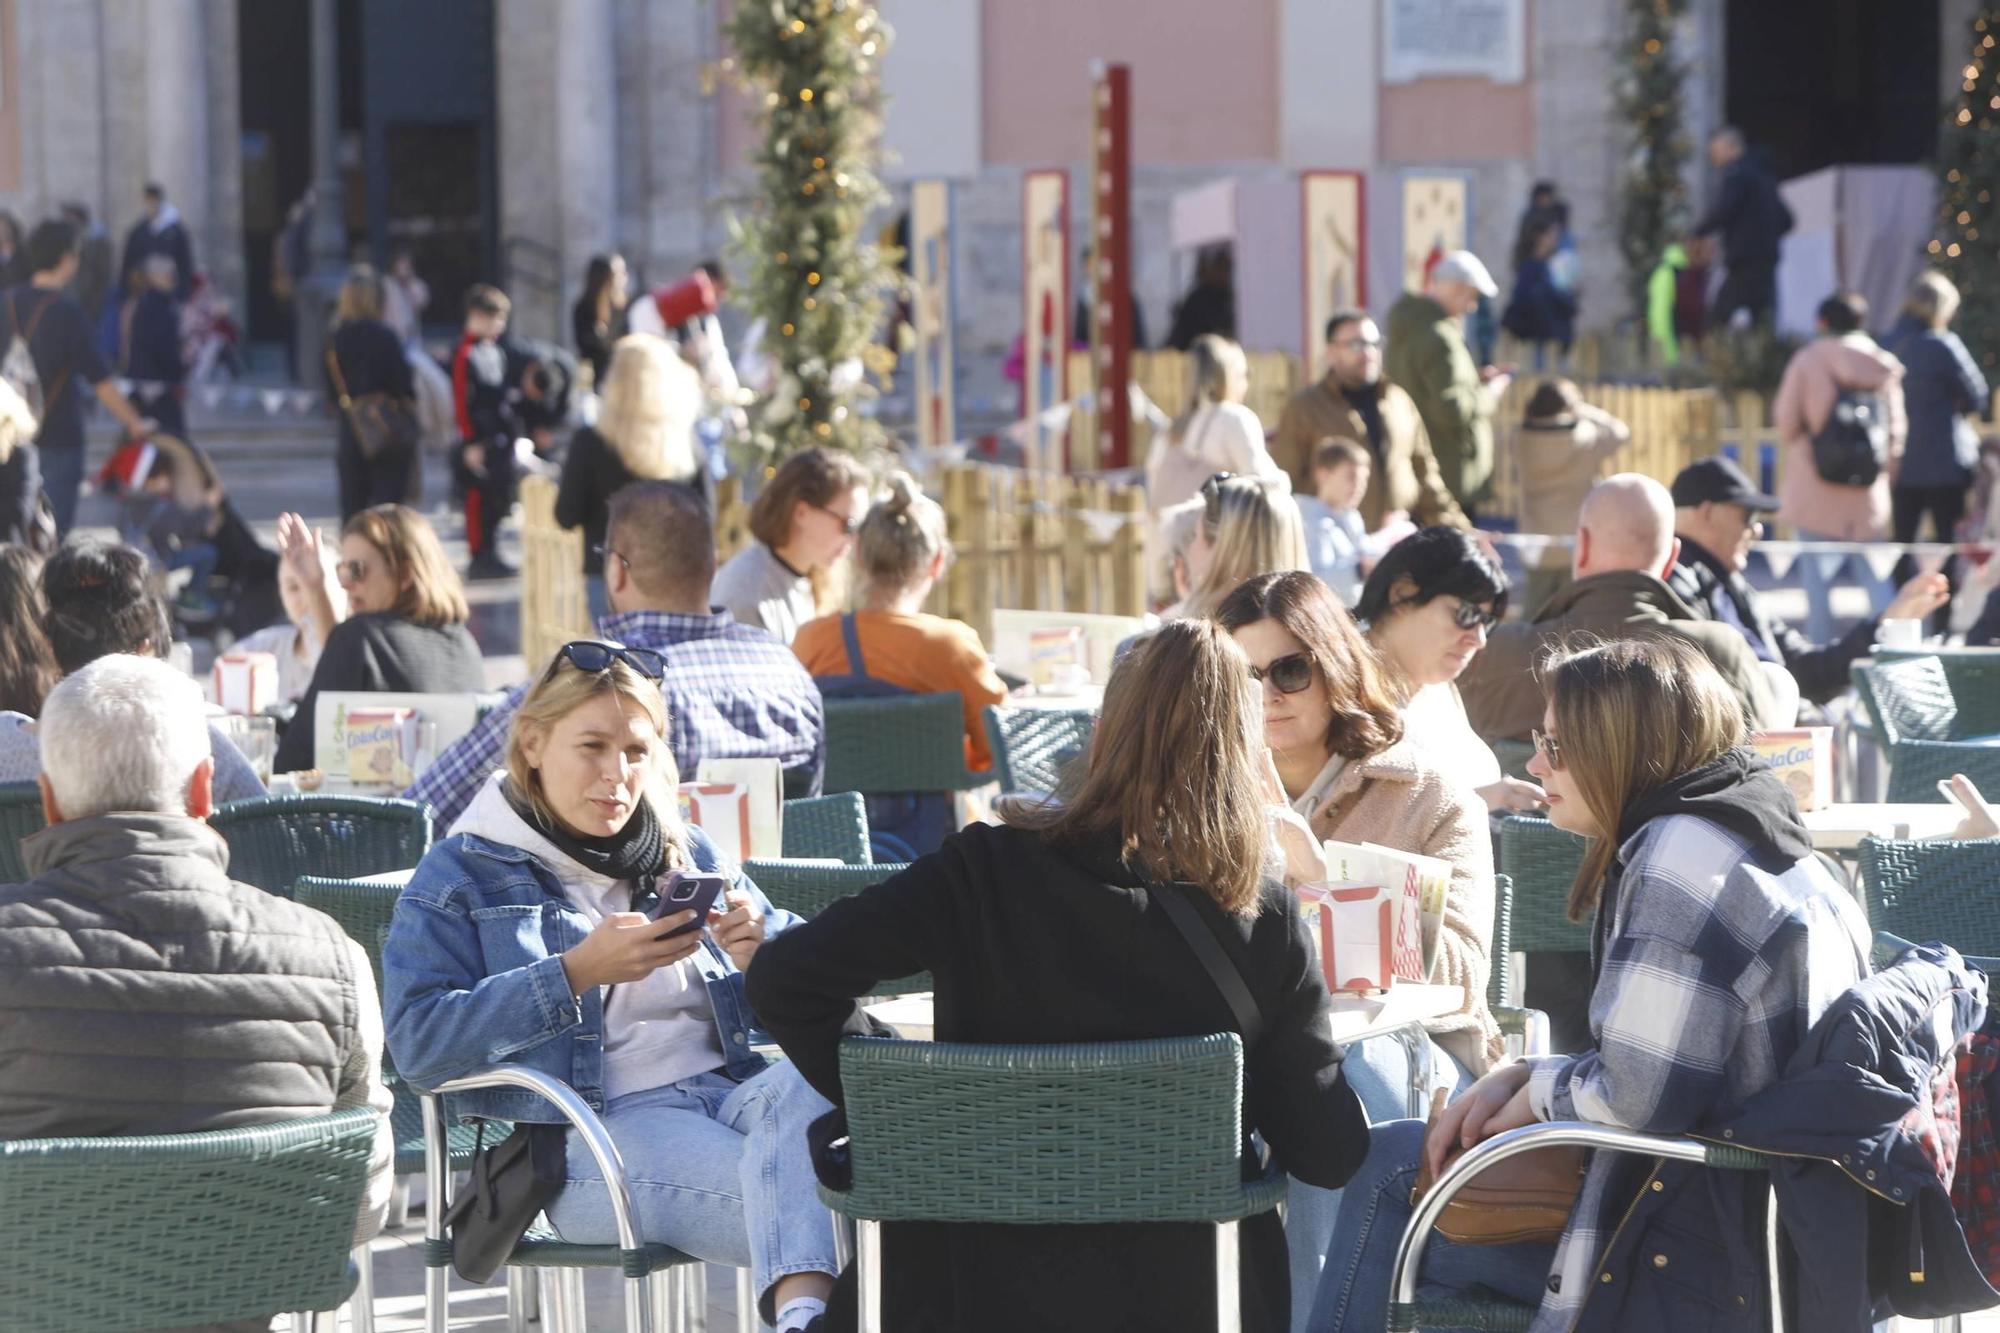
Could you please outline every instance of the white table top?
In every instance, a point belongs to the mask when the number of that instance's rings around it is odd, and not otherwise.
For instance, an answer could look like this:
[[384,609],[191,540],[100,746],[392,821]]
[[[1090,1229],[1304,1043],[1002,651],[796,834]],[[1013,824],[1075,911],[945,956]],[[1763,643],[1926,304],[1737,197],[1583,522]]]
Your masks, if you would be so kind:
[[1948,837],[1965,815],[1953,801],[1917,804],[1837,804],[1801,814],[1816,850],[1830,852],[1853,851],[1868,836],[1889,839],[1915,839]]
[[1031,687],[1010,693],[1005,706],[1014,708],[1053,710],[1101,710],[1105,690],[1102,685],[1083,685],[1059,690],[1052,688],[1044,690]]
[[1334,994],[1331,1003],[1333,1038],[1343,1046],[1451,1013],[1464,1004],[1464,990],[1461,986],[1399,982],[1385,992],[1372,995]]
[[[1453,985],[1399,983],[1382,995],[1335,995],[1331,1002],[1333,1038],[1344,1045],[1454,1012],[1463,1002],[1463,989]],[[895,1027],[906,1040],[934,1040],[934,994],[926,992],[881,1000],[863,1006],[870,1015]]]

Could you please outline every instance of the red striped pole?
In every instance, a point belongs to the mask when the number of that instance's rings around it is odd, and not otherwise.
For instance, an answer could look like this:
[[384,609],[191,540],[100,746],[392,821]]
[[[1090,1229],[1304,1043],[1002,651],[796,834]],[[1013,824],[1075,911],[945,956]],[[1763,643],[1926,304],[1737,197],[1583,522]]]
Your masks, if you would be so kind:
[[1126,64],[1094,63],[1093,204],[1093,283],[1092,356],[1095,373],[1100,468],[1127,467],[1131,458],[1131,413],[1128,387],[1131,377],[1130,155],[1129,68]]

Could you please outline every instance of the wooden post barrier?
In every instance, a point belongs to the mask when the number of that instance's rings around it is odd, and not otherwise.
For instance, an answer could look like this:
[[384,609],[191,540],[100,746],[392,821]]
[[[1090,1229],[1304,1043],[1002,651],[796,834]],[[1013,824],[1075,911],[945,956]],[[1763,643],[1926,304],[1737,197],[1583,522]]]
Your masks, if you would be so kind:
[[557,482],[543,476],[528,476],[520,482],[522,560],[521,573],[520,630],[523,657],[530,674],[540,669],[564,642],[594,635],[582,573],[583,537],[581,530],[564,530],[554,520]]

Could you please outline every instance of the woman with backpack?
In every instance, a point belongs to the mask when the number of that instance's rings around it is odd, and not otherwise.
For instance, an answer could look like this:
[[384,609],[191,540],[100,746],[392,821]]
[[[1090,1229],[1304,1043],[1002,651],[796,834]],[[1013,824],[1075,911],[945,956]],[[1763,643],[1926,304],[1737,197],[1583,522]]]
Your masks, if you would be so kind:
[[[1869,306],[1859,293],[1839,290],[1820,304],[1817,318],[1818,336],[1797,351],[1786,366],[1773,406],[1773,418],[1783,453],[1778,482],[1778,521],[1792,526],[1801,542],[1877,542],[1887,534],[1890,515],[1890,489],[1899,465],[1906,433],[1902,364],[1865,332]],[[1864,407],[1881,422],[1885,446],[1874,478],[1861,485],[1823,475],[1821,461],[1830,461],[1830,431],[1838,433],[1837,409]],[[1851,559],[1846,555],[1806,554],[1798,565],[1808,604],[1807,639],[1820,644],[1835,638],[1830,602],[1831,584]],[[1871,596],[1872,613],[1879,614],[1894,594],[1893,586],[1854,556],[1854,572]]]

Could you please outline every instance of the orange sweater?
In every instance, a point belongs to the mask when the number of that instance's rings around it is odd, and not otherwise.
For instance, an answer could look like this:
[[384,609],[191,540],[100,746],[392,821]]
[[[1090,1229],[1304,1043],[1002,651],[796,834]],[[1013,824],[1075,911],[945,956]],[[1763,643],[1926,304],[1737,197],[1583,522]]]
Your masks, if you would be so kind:
[[[927,614],[908,615],[879,611],[855,612],[856,630],[868,676],[919,693],[958,691],[962,696],[966,726],[968,766],[974,771],[988,771],[993,760],[981,720],[984,707],[1005,703],[1008,691],[993,669],[978,634],[963,622]],[[840,615],[820,617],[801,627],[791,646],[808,671],[814,677],[854,674],[843,639]]]

